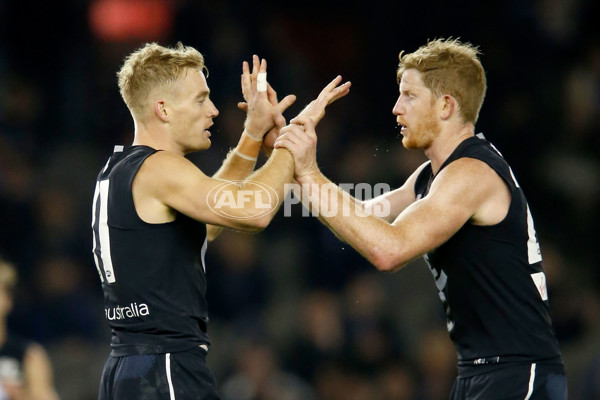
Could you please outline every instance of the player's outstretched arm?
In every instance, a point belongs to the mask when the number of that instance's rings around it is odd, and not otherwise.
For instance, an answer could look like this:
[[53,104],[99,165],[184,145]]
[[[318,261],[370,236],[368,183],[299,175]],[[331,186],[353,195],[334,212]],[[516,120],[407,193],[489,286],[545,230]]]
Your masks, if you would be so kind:
[[276,148],[286,147],[293,154],[295,163],[295,179],[301,185],[303,200],[313,213],[340,238],[354,248],[380,270],[390,271],[399,269],[415,258],[443,244],[480,210],[489,200],[490,196],[503,184],[493,171],[478,160],[468,159],[457,160],[444,169],[436,178],[428,196],[411,204],[401,212],[392,224],[385,220],[374,216],[364,211],[362,207],[356,207],[354,199],[322,174],[316,163],[316,143],[317,139],[312,122],[308,119],[298,119],[295,126],[285,127],[275,144]]
[[401,187],[368,200],[362,201],[357,200],[366,212],[379,217],[390,223],[394,222],[398,215],[411,204],[416,201],[415,187],[416,179],[424,167],[429,164],[429,160],[417,168],[405,182]]
[[136,175],[132,186],[135,205],[139,216],[148,223],[162,223],[174,220],[178,212],[203,223],[251,232],[262,230],[269,224],[284,197],[285,183],[291,182],[293,175],[293,160],[291,155],[285,148],[274,152],[272,156],[265,165],[245,180],[237,183],[208,177],[190,161],[180,155],[165,151],[157,152],[147,158]]

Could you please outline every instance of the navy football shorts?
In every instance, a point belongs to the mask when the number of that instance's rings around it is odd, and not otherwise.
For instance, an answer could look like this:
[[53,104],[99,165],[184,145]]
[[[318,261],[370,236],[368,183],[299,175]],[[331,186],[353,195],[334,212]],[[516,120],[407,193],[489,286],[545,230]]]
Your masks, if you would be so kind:
[[521,400],[567,400],[567,383],[563,364],[526,363],[518,364],[494,369],[489,372],[467,377],[457,377],[452,391],[451,400],[506,400],[510,399]]
[[218,400],[217,385],[213,374],[206,364],[206,352],[200,347],[181,352],[151,355],[134,355],[118,357],[109,356],[105,364],[99,390],[98,400]]

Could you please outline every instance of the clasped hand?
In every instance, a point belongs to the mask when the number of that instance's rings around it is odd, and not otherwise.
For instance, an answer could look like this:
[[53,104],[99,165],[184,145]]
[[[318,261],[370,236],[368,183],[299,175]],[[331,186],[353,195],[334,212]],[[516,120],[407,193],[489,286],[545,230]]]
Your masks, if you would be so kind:
[[291,120],[291,124],[281,129],[280,134],[274,144],[275,148],[287,148],[294,157],[295,169],[295,180],[318,172],[319,171],[316,159],[316,148],[317,138],[315,127],[324,116],[326,107],[338,99],[348,94],[351,83],[347,82],[338,86],[342,79],[342,76],[337,76],[320,92],[319,96],[308,105],[298,116]]
[[267,63],[265,59],[259,60],[258,56],[254,54],[252,72],[250,70],[248,62],[244,61],[242,67],[241,84],[242,92],[245,102],[238,103],[238,108],[248,112],[244,127],[251,136],[262,139],[266,133],[274,129],[278,130],[283,127],[286,123],[283,113],[288,107],[294,103],[296,99],[296,95],[288,95],[279,102],[275,90],[267,82],[267,92],[262,92],[258,91],[257,86],[258,73],[266,73],[267,69]]

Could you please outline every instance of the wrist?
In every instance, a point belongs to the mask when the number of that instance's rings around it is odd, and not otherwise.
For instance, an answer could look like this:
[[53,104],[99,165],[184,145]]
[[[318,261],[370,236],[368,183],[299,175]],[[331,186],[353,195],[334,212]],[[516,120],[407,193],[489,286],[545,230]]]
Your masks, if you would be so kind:
[[233,151],[235,155],[241,158],[251,162],[255,162],[257,161],[257,157],[253,157],[245,154],[240,151],[240,150],[236,148],[234,151]]
[[243,136],[244,135],[252,140],[256,142],[262,142],[263,138],[262,135],[258,135],[250,132],[246,127],[243,132]]
[[244,131],[236,147],[232,152],[239,157],[252,162],[256,161],[262,144],[262,140],[257,141]]
[[295,175],[294,179],[300,184],[313,184],[318,183],[318,177],[320,173],[320,171],[317,166],[314,166],[310,168]]

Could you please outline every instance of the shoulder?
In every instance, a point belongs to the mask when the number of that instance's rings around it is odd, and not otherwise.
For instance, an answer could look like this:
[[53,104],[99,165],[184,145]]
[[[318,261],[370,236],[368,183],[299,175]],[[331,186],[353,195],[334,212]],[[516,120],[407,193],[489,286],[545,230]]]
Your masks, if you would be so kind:
[[473,158],[464,157],[454,161],[449,164],[439,172],[432,184],[430,192],[430,197],[437,197],[466,207],[475,213],[479,208],[483,204],[493,197],[507,192],[507,187],[502,179],[486,162]]
[[196,165],[183,156],[167,151],[158,151],[149,155],[142,165],[136,177],[137,184],[163,185],[176,184],[181,181],[193,178],[201,179],[206,177]]
[[143,165],[147,168],[152,168],[156,173],[165,168],[169,168],[173,166],[177,167],[189,165],[193,165],[193,163],[183,156],[169,151],[159,150],[147,156],[146,160],[145,160]]
[[472,191],[480,191],[490,186],[494,186],[498,183],[502,183],[501,179],[493,168],[486,162],[476,158],[462,157],[452,162],[440,171],[433,182],[432,189],[443,184],[451,184],[460,188],[464,187],[468,188]]

